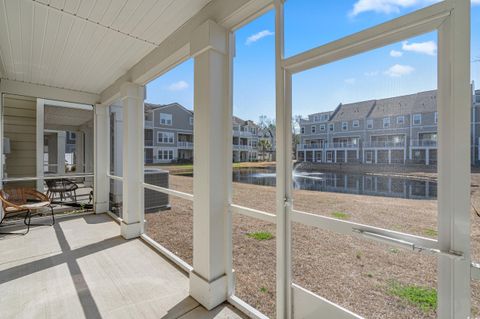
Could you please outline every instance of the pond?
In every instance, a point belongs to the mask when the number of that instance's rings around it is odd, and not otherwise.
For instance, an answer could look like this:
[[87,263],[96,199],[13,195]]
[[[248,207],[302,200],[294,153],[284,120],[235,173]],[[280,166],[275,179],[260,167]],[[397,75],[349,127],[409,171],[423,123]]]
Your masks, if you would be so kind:
[[[337,172],[316,172],[294,171],[293,181],[294,183],[294,189],[329,192],[333,192],[379,196],[400,198],[419,199],[436,199],[437,195],[437,183],[434,181],[423,180],[393,176],[381,176],[368,174]],[[276,176],[275,169],[271,168],[257,168],[249,169],[242,168],[233,170],[233,181],[243,183],[268,186],[275,186]]]

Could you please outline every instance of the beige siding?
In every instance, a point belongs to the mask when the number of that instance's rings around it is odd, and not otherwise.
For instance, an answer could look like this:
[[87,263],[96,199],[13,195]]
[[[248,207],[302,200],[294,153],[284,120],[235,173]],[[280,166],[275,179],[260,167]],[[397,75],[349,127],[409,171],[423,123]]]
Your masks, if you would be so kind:
[[4,137],[9,138],[11,147],[11,153],[6,155],[6,171],[9,177],[31,177],[36,175],[36,99],[34,98],[12,95],[5,95],[3,101],[3,113]]

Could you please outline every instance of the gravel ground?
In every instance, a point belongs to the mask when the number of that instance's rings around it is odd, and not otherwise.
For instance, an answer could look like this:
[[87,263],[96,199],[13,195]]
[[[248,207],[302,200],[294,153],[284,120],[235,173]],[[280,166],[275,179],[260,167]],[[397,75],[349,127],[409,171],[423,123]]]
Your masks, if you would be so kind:
[[[423,310],[389,293],[392,282],[435,288],[436,284],[436,258],[430,255],[413,253],[357,237],[341,235],[294,223],[292,237],[293,267],[293,281],[310,290],[367,318],[435,318],[435,310]],[[400,199],[382,197],[306,191],[301,190],[294,193],[294,207],[302,211],[329,216],[335,213],[342,213],[343,218],[353,221],[429,237],[436,238],[436,201]],[[262,231],[271,232],[275,237],[275,225],[242,216],[233,216],[233,253],[236,278],[236,295],[272,318],[275,313],[275,239],[261,241],[248,237],[248,233]],[[170,197],[172,210],[147,214],[147,234],[191,264],[192,260],[192,203],[186,200]],[[233,192],[233,202],[249,207],[275,213],[275,188],[234,183]],[[474,260],[480,261],[480,220],[472,211],[472,255]],[[171,188],[191,193],[193,178],[171,175],[170,180]],[[472,180],[472,203],[480,208],[480,174],[474,174]],[[473,315],[480,314],[480,285],[475,282],[472,288],[473,303]]]

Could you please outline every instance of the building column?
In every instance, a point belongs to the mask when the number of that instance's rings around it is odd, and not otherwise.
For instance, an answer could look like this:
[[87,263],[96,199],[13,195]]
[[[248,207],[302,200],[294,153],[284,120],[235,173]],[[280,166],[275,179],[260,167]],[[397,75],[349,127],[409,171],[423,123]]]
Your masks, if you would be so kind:
[[228,109],[229,101],[229,72],[228,35],[227,30],[208,19],[192,33],[190,49],[194,60],[194,105],[195,109],[194,118],[194,169],[195,173],[193,187],[195,199],[193,205],[193,269],[190,274],[190,295],[206,308],[210,310],[226,300],[228,292],[227,268],[229,264],[226,238],[228,223],[227,213],[228,197],[229,164],[225,159],[229,149],[225,137],[231,136],[231,123],[230,113]]
[[379,163],[378,162],[378,150],[376,149],[374,150],[374,154],[375,164]]
[[389,148],[388,153],[388,164],[391,164],[391,151]]
[[348,150],[346,148],[344,151],[344,162],[347,163],[348,154]]
[[95,105],[94,132],[94,207],[95,213],[103,213],[108,211],[109,207],[109,179],[107,175],[108,165],[110,159],[109,154],[108,140],[109,136],[109,127],[108,106],[100,104]]
[[123,108],[123,184],[122,188],[123,198],[123,213],[121,225],[121,234],[124,238],[129,239],[140,236],[142,231],[142,224],[144,217],[144,193],[143,189],[144,169],[144,87],[136,84],[127,82],[122,85],[121,90],[121,101]]
[[429,165],[430,160],[429,159],[429,150],[427,147],[425,150],[425,165]]
[[[94,147],[93,132],[91,127],[89,127],[84,130],[84,150],[85,168],[84,172],[87,173],[91,174],[93,171],[93,162],[94,164],[93,157]],[[88,186],[92,186],[92,178],[90,177],[86,177],[85,180],[85,185]]]
[[305,151],[304,150],[304,155],[303,162],[306,162],[306,156],[307,152]]
[[315,152],[317,151],[313,150],[312,151],[312,161],[314,164],[315,160]]

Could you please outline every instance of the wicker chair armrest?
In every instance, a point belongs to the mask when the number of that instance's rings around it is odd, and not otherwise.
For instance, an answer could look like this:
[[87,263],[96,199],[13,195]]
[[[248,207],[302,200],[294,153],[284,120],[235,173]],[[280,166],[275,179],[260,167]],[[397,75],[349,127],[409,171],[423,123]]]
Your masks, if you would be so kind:
[[26,209],[16,204],[12,203],[5,199],[3,195],[0,195],[0,199],[4,208],[10,207],[14,208],[18,210],[24,210]]
[[26,189],[25,192],[26,194],[31,196],[41,201],[46,201],[50,202],[50,199],[44,194],[34,189]]

